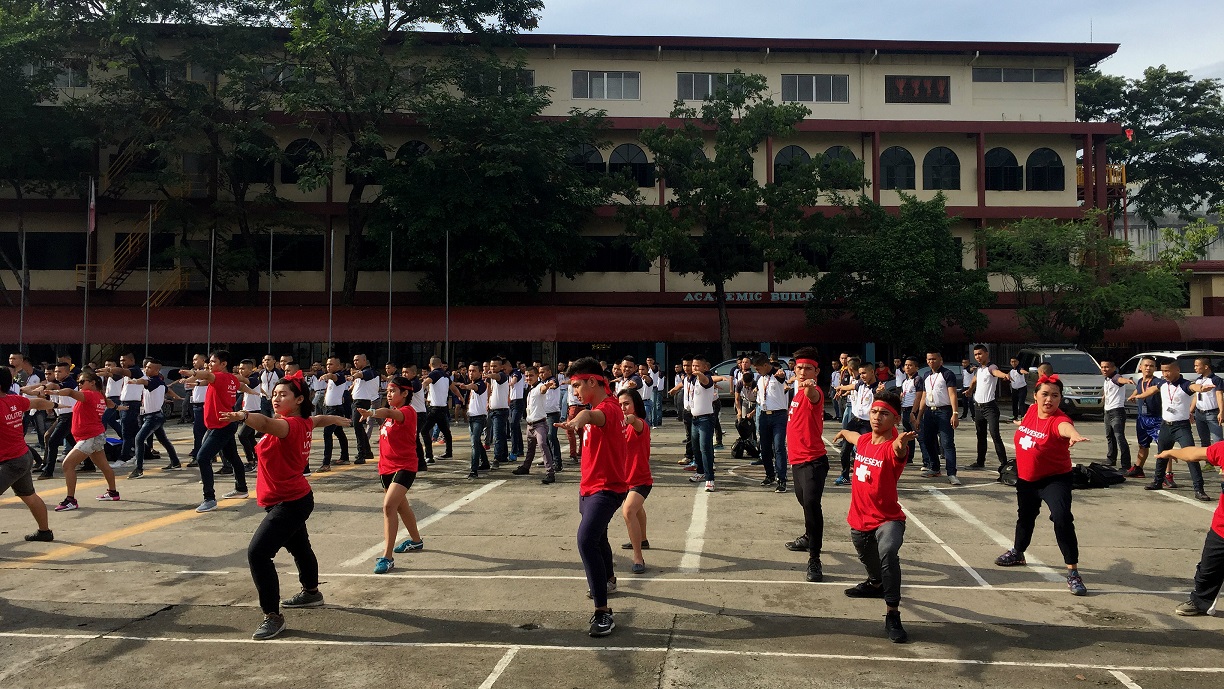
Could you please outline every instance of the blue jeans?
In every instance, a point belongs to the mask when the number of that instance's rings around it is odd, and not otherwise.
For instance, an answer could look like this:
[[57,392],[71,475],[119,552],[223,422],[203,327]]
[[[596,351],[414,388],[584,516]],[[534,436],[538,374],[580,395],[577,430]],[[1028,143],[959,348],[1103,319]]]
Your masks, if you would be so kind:
[[136,471],[142,471],[149,437],[153,436],[166,449],[171,465],[176,466],[180,464],[175,448],[166,435],[164,428],[165,419],[162,412],[144,414],[141,418],[141,426],[135,437],[135,449]]
[[488,457],[483,445],[483,437],[485,428],[488,422],[488,417],[483,415],[469,417],[469,428],[471,444],[471,473],[477,473],[481,466],[488,466]]
[[786,437],[787,415],[786,410],[781,410],[768,414],[763,410],[758,410],[758,428],[761,444],[761,456],[768,480],[775,478],[780,481],[787,481],[787,462]]
[[558,428],[553,424],[560,423],[560,411],[546,413],[547,427],[547,437],[548,443],[551,448],[557,467],[561,467],[562,464],[558,434]]
[[141,404],[140,400],[121,402],[129,408],[120,413],[120,424],[122,428],[122,446],[120,456],[120,460],[127,461],[133,458],[135,454],[135,439],[141,425],[140,418],[140,410]]
[[118,396],[107,397],[117,408],[107,408],[104,412],[101,420],[104,427],[109,428],[115,432],[116,436],[121,439],[123,436],[123,429],[119,420],[120,413],[117,407],[123,403]]
[[654,426],[654,407],[653,400],[644,400],[645,418],[642,420],[648,425]]
[[522,423],[525,417],[525,399],[510,400],[509,419],[510,441],[510,453],[516,457],[522,456],[524,452]]
[[927,408],[920,419],[919,435],[925,467],[934,471],[940,471],[939,451],[941,446],[946,460],[948,476],[955,476],[957,472],[954,433],[950,423],[952,411],[950,407]]
[[714,414],[706,414],[699,416],[693,416],[692,427],[694,458],[699,473],[704,473],[705,480],[714,481],[714,452],[713,448],[714,424]]
[[1203,411],[1196,409],[1194,412],[1194,418],[1200,442],[1203,447],[1207,447],[1216,442],[1220,442],[1224,437],[1222,437],[1222,427],[1218,420],[1218,410]]
[[196,457],[199,467],[205,500],[215,500],[213,461],[220,454],[223,458],[223,463],[229,463],[234,472],[236,490],[245,492],[247,489],[245,477],[245,469],[238,455],[236,440],[237,423],[232,423],[222,428],[207,430],[202,441]]
[[494,455],[494,461],[499,463],[508,461],[509,408],[503,409],[493,409],[489,411],[489,420],[492,430],[492,444]]

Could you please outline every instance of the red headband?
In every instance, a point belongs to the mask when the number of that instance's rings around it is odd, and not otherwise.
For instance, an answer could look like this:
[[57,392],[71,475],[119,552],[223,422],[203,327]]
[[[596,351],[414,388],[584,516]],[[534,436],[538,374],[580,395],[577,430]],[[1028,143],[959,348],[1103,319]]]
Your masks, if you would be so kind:
[[1036,382],[1036,385],[1039,386],[1045,383],[1051,383],[1056,384],[1060,383],[1059,375],[1055,374],[1051,374],[1048,376],[1043,375],[1039,377]]
[[795,364],[804,364],[812,366],[814,368],[819,368],[819,366],[815,360],[803,358],[795,359]]
[[604,376],[596,374],[587,374],[577,374],[571,377],[571,381],[579,381],[589,379],[595,380],[601,383],[605,390],[606,394],[611,395],[612,393],[607,380]]
[[891,404],[883,400],[875,400],[871,406],[871,409],[879,408],[884,409],[890,412],[895,416],[900,417],[900,412]]

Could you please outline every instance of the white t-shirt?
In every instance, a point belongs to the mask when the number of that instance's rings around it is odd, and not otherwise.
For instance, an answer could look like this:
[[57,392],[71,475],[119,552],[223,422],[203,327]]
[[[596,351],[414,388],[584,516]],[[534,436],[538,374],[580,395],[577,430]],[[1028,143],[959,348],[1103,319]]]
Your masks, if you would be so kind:
[[489,410],[508,409],[509,405],[511,383],[508,375],[503,372],[498,374],[503,377],[505,381],[501,381],[497,378],[489,379],[485,381],[489,388],[488,406]]
[[433,369],[428,375],[428,400],[430,405],[436,407],[446,407],[451,383],[451,379],[447,373],[440,369]]
[[900,385],[902,400],[902,408],[912,408],[914,405],[916,394],[917,377],[911,378],[907,376]]
[[547,394],[549,391],[546,385],[542,383],[531,387],[527,392],[526,401],[526,419],[528,423],[536,422],[546,418]]
[[[557,388],[549,388],[544,391],[544,409],[545,413],[560,413],[560,390],[558,386]],[[548,384],[548,379],[543,379],[539,382],[543,384]]]
[[1021,373],[1019,369],[1011,369],[1009,372],[1010,386],[1012,390],[1018,390],[1027,387],[1027,382],[1023,373]]
[[1161,401],[1162,420],[1169,423],[1190,420],[1195,401],[1195,394],[1188,389],[1190,383],[1186,378],[1180,377],[1175,384],[1163,378],[1156,379],[1155,383],[1159,388],[1158,395]]
[[145,387],[142,395],[141,410],[142,414],[157,413],[162,412],[167,390],[164,379],[153,389]]
[[708,387],[704,386],[698,382],[696,375],[690,377],[690,381],[689,388],[692,394],[692,402],[689,406],[691,413],[695,416],[701,416],[713,413],[713,405],[718,393],[717,385],[710,379]]
[[856,386],[850,394],[852,412],[859,420],[869,421],[870,417],[870,410],[874,401],[875,385],[870,385],[859,379],[855,384]]
[[767,376],[758,376],[756,383],[756,403],[762,411],[780,411],[788,409],[789,403],[786,391],[785,383],[777,378],[775,369]]
[[344,392],[350,389],[352,383],[342,378],[339,383],[333,380],[328,380],[325,391],[324,402],[324,406],[337,407],[343,405],[343,400]]
[[1116,372],[1112,378],[1105,378],[1103,384],[1103,395],[1105,410],[1108,411],[1123,408],[1126,401],[1125,388],[1125,384],[1118,382],[1121,377]]
[[[1211,389],[1197,394],[1196,409],[1203,411],[1217,411],[1218,407],[1215,394],[1217,390]],[[1213,373],[1211,376],[1200,376],[1195,382],[1195,384],[1218,388],[1222,387],[1223,381]]]
[[489,389],[487,381],[481,380],[477,382],[477,388],[469,392],[468,413],[470,417],[487,415],[489,407],[488,397]]
[[[31,372],[27,378],[26,384],[27,386],[40,384],[42,381],[41,377],[35,372]],[[32,415],[40,411],[31,407],[27,414]],[[32,400],[37,397],[33,395],[25,395],[26,398]]]
[[982,404],[993,402],[997,399],[997,386],[1000,379],[993,374],[999,368],[994,364],[987,365],[978,367],[975,374],[976,380],[974,395],[974,402]]
[[935,407],[950,406],[951,400],[949,385],[955,385],[955,376],[951,370],[941,366],[937,372],[931,370],[924,376],[920,377],[917,390],[924,392],[924,404],[928,407]]
[[902,367],[898,367],[895,372],[894,377],[894,382],[897,387],[901,387],[906,379],[906,375]]
[[412,393],[410,400],[410,405],[415,412],[422,413],[427,412],[425,396],[426,387],[420,379],[414,379],[420,386],[416,391]]
[[144,387],[131,381],[136,380],[145,380],[146,378],[142,371],[138,377],[124,377],[120,397],[122,402],[138,402],[142,400]]
[[115,398],[120,397],[124,382],[124,378],[117,376],[111,376],[106,379],[105,390],[105,396],[109,398]]
[[[372,368],[368,367],[357,374],[352,382],[351,393],[354,400],[367,401],[371,402],[378,399],[381,381],[381,377],[375,373]],[[365,379],[364,377],[366,370],[374,374],[369,380]]]
[[191,395],[190,399],[192,404],[203,404],[205,400],[207,392],[207,385],[200,383],[196,383],[191,389]]

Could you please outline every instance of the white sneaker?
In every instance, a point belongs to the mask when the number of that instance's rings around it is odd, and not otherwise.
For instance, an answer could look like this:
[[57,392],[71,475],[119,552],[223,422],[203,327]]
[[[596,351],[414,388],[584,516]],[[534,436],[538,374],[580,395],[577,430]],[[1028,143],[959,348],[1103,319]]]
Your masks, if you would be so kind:
[[222,495],[222,499],[248,498],[248,491],[241,491],[235,490],[226,493]]
[[714,481],[705,481],[705,492],[715,492],[715,485]]
[[114,469],[119,468],[126,466],[125,462],[117,460],[109,463],[110,468]]
[[961,486],[962,483],[957,476],[953,475],[948,477],[948,481],[950,485],[955,486]]

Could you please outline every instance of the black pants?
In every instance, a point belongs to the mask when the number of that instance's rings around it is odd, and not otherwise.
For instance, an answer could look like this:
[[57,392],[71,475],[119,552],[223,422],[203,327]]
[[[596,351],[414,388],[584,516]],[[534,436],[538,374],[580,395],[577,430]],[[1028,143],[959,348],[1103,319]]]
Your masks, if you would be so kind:
[[1209,529],[1205,541],[1201,559],[1197,566],[1194,581],[1194,588],[1189,599],[1201,610],[1206,611],[1213,605],[1224,582],[1224,538]]
[[822,496],[829,469],[828,456],[792,466],[792,478],[795,495],[802,508],[807,536],[809,543],[809,558],[819,558],[823,544],[823,529],[824,523],[822,507]]
[[686,409],[681,409],[681,415],[685,429],[684,445],[685,447],[685,458],[692,462],[694,455],[694,451],[692,435],[692,414]]
[[194,459],[198,453],[199,448],[207,429],[204,423],[204,418],[203,403],[191,403],[191,407],[193,430],[193,447],[189,455]]
[[417,430],[417,436],[416,440],[417,450],[417,456],[420,461],[433,460],[432,440],[427,431],[427,412],[416,412]]
[[309,493],[301,499],[276,504],[267,508],[265,517],[253,535],[247,550],[248,563],[259,598],[261,608],[264,613],[278,613],[280,608],[279,580],[273,558],[283,546],[293,557],[299,573],[299,580],[304,590],[315,590],[318,586],[318,563],[310,543],[306,523],[314,507],[313,493]]
[[577,534],[577,546],[584,568],[590,592],[596,608],[607,606],[607,584],[614,576],[612,551],[608,539],[608,527],[610,521],[623,502],[627,494],[608,491],[600,491],[588,496],[580,496],[579,507],[581,518]]
[[356,440],[358,457],[368,459],[373,457],[368,434],[366,428],[366,422],[357,412],[358,409],[370,409],[373,401],[369,400],[354,399],[352,412],[350,418],[352,422],[352,426]]
[[721,424],[720,418],[722,405],[721,400],[716,398],[713,402],[714,423],[715,435],[715,445],[722,445],[724,434]]
[[254,428],[244,424],[238,434],[238,441],[242,448],[247,465],[251,465],[255,464],[257,460],[255,452],[256,437],[256,433]]
[[[1182,448],[1195,446],[1190,420],[1174,422],[1165,421],[1161,423],[1157,445],[1158,453],[1173,449],[1175,443]],[[1201,466],[1199,462],[1186,462],[1191,479],[1193,490],[1197,492],[1204,492],[1204,480]],[[1169,467],[1169,460],[1157,458],[1154,483],[1160,485]]]
[[977,456],[976,463],[980,466],[984,466],[987,449],[987,431],[992,438],[1000,467],[1007,463],[1007,456],[1004,443],[1000,431],[1000,411],[996,401],[977,404],[974,419],[977,438]]
[[1124,407],[1105,411],[1104,416],[1107,445],[1106,461],[1109,466],[1115,466],[1120,453],[1123,469],[1130,469],[1132,465],[1129,445],[1126,436],[1126,411]]
[[[449,456],[453,454],[453,444],[451,431],[446,407],[442,406],[430,406],[426,416],[426,430],[431,429],[436,424],[445,440],[445,455]],[[425,444],[430,447],[432,440],[427,439]],[[430,449],[428,456],[432,456],[432,449]]]
[[[901,408],[903,429],[906,433],[914,430],[913,425],[912,418],[913,406]],[[910,441],[908,448],[908,455],[907,464],[913,463],[915,456],[915,441]]]
[[1015,533],[1014,550],[1022,555],[1031,543],[1036,519],[1043,501],[1050,510],[1050,519],[1053,523],[1056,540],[1066,565],[1076,565],[1079,559],[1078,544],[1071,511],[1072,497],[1072,473],[1049,476],[1032,482],[1019,479],[1016,483],[1018,511]]
[[[843,442],[843,446],[840,452],[841,470],[840,477],[848,479],[850,470],[852,466],[855,452],[855,448],[854,444],[847,442]],[[870,433],[870,426],[869,422],[852,416],[849,422],[845,424],[844,429],[850,431],[858,433]]]
[[[327,466],[332,465],[333,445],[337,437],[340,450],[340,460],[346,463],[349,459],[349,449],[347,436],[342,427],[334,425],[325,426],[323,435],[324,441],[324,453],[322,465]],[[329,406],[324,408],[324,414],[331,415],[348,416],[342,406]]]
[[1027,393],[1027,386],[1020,388],[1011,390],[1012,408],[1012,420],[1022,418],[1027,409],[1026,401]]
[[76,442],[71,434],[70,429],[72,418],[72,413],[60,413],[55,418],[45,437],[45,443],[46,447],[42,475],[49,477],[54,476],[54,469],[59,448],[67,438],[71,444]]

